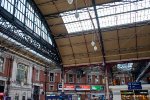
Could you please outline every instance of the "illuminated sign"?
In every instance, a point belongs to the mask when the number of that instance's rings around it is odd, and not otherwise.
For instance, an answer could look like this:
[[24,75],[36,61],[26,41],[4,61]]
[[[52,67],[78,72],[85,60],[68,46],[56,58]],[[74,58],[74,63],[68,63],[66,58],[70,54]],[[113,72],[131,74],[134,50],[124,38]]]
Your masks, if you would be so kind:
[[121,95],[135,95],[133,94],[138,95],[148,95],[148,90],[123,90],[125,91],[121,91]]
[[[64,90],[75,90],[75,85],[69,84],[64,84]],[[62,90],[62,84],[58,84],[58,90]]]
[[91,90],[99,91],[104,90],[104,86],[96,85],[91,85]]
[[84,90],[82,91],[90,90],[90,85],[76,85],[76,89],[77,91]]
[[148,90],[134,90],[135,95],[148,95]]
[[121,90],[121,95],[134,95],[134,91],[126,90],[122,91]]
[[0,96],[3,96],[4,94],[5,93],[0,93]]

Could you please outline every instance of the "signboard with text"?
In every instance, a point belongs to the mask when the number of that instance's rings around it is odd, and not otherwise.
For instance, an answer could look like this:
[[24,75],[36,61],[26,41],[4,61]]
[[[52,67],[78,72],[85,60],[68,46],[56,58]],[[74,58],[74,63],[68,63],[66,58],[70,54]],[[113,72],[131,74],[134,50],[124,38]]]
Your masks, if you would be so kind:
[[104,90],[104,86],[96,85],[91,85],[91,90],[100,91]]
[[134,91],[132,90],[123,90],[122,92],[121,90],[121,95],[134,95]]
[[[64,90],[75,90],[75,85],[69,84],[64,84]],[[58,84],[58,90],[62,90],[62,84]]]
[[76,88],[74,88],[78,91],[85,91],[90,90],[90,85],[76,85]]
[[142,89],[141,82],[129,82],[128,85],[128,90],[131,90]]

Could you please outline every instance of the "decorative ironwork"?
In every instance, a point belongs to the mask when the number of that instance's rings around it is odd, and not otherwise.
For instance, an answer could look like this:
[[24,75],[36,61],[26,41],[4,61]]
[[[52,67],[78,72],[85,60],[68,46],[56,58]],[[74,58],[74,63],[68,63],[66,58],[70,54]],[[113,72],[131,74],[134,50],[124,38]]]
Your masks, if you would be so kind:
[[57,48],[52,47],[48,47],[49,44],[48,43],[43,45],[42,40],[41,42],[36,40],[38,39],[35,36],[34,38],[29,35],[23,30],[23,31],[21,30],[17,27],[3,18],[4,17],[0,16],[0,31],[4,34],[15,40],[23,45],[24,45],[35,51],[45,57],[49,59],[51,59],[57,63],[60,63],[60,59],[58,55],[58,53],[56,49]]

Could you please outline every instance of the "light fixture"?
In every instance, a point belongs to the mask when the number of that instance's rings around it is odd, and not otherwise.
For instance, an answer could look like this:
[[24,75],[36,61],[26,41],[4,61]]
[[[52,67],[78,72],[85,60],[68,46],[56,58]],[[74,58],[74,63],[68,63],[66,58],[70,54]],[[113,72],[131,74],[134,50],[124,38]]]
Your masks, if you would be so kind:
[[92,46],[95,46],[95,42],[93,40],[91,43]]
[[78,18],[79,18],[79,13],[76,9],[75,17]]
[[68,3],[71,4],[73,3],[73,0],[67,0]]
[[97,51],[97,46],[95,45],[94,47],[94,51]]
[[77,0],[76,1],[76,6],[75,4],[76,8],[75,17],[78,18],[79,18],[79,13],[77,9]]

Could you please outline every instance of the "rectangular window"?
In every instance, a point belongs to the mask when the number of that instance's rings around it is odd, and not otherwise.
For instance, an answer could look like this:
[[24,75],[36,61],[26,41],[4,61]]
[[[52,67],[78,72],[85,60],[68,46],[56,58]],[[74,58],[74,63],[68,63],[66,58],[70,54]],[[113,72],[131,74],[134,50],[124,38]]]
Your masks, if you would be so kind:
[[54,73],[50,73],[50,82],[54,82]]
[[26,15],[25,13],[26,18],[25,21],[25,25],[29,27],[29,28],[33,30],[34,16],[34,11],[30,4],[28,3],[27,2]]
[[14,1],[16,0],[1,0],[1,6],[6,10],[12,14],[13,14],[13,9],[14,11],[13,7],[14,9]]
[[50,85],[49,88],[50,91],[53,91],[54,90],[54,86],[52,85]]
[[24,19],[25,9],[25,0],[17,0],[15,4],[15,17],[19,19],[20,21],[24,23]]
[[81,75],[78,74],[77,77],[77,83],[81,83]]
[[69,74],[68,80],[69,78],[69,83],[70,83],[74,82],[73,78],[73,74]]
[[3,72],[4,60],[4,58],[2,57],[0,57],[0,72]]
[[87,78],[87,82],[90,83],[92,82],[92,75],[88,75]]
[[25,83],[27,83],[27,78],[28,70],[28,66],[24,64],[20,63],[18,63],[17,68],[17,73],[16,80],[18,84]]
[[41,21],[37,14],[35,14],[34,19],[34,32],[38,34],[40,37],[41,35]]
[[36,81],[39,81],[40,71],[41,70],[36,70],[36,75],[35,73],[36,76],[35,77]]
[[95,83],[99,83],[99,75],[96,75],[95,78]]

